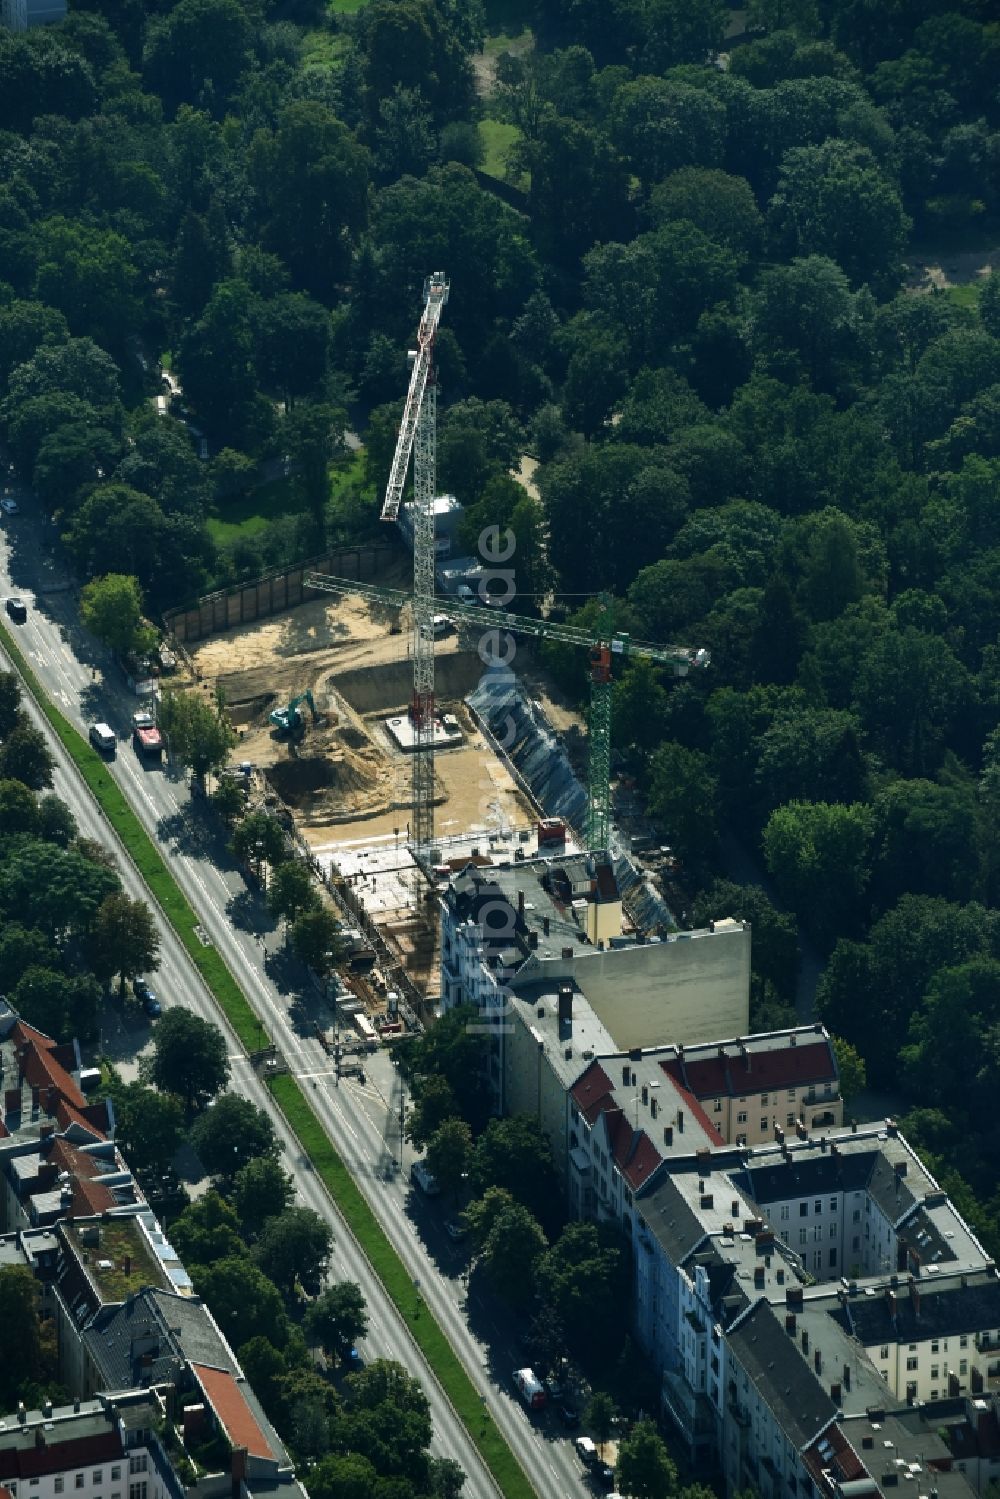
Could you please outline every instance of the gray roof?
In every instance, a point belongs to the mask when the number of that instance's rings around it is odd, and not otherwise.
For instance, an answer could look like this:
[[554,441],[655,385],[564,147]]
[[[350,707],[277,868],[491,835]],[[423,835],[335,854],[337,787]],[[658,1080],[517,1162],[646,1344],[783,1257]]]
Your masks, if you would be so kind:
[[896,1294],[894,1318],[886,1293],[874,1296],[856,1295],[849,1299],[849,1314],[843,1309],[838,1309],[837,1318],[850,1331],[851,1325],[862,1343],[868,1347],[893,1342],[913,1342],[1000,1327],[1000,1279],[993,1270],[978,1275],[956,1276],[936,1284],[923,1278],[913,1285],[917,1298],[912,1297],[907,1279],[902,1279]]
[[739,1325],[730,1329],[727,1338],[731,1354],[747,1373],[764,1401],[774,1414],[787,1437],[798,1448],[805,1447],[839,1412],[831,1397],[801,1358],[774,1310],[766,1301],[758,1301]]
[[[147,1287],[119,1306],[102,1311],[82,1335],[108,1389],[124,1389],[151,1383],[176,1382],[183,1362],[198,1362],[239,1374],[239,1367],[202,1301]],[[143,1365],[141,1360],[144,1353],[151,1354],[151,1364]]]
[[733,1173],[734,1183],[753,1200],[761,1205],[813,1195],[820,1196],[847,1191],[866,1191],[878,1153],[877,1143],[869,1141],[867,1150],[835,1154],[828,1152],[795,1150],[789,1163],[775,1152],[769,1152],[773,1157],[758,1165],[752,1161],[746,1169]]
[[688,1204],[672,1175],[661,1174],[635,1204],[637,1214],[664,1250],[668,1261],[675,1266],[679,1265],[692,1250],[705,1240],[708,1231],[697,1214]]

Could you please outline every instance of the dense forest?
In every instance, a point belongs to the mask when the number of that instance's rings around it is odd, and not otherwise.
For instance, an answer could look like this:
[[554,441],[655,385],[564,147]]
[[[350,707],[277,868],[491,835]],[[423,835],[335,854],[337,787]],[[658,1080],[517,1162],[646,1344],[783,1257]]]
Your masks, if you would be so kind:
[[[754,920],[756,1021],[783,1019],[794,996],[797,926],[828,962],[818,992],[820,1016],[857,1049],[988,1244],[1000,1242],[994,1085],[1000,1057],[1000,641],[1000,272],[940,290],[915,285],[914,263],[982,252],[1000,236],[1000,29],[986,0],[753,0],[745,13],[711,0],[544,0],[501,9],[472,0],[371,0],[353,14],[309,0],[74,0],[62,25],[0,39],[0,429],[17,470],[32,483],[81,579],[111,571],[137,577],[150,611],[377,527],[374,491],[386,474],[424,274],[442,267],[454,287],[440,339],[440,481],[467,505],[466,539],[489,521],[514,529],[521,605],[591,618],[608,591],[618,628],[711,649],[711,670],[678,686],[637,662],[616,686],[617,750],[685,864],[693,920],[731,910]],[[720,834],[737,838],[769,873],[777,901],[721,880]],[[583,696],[580,661],[553,650],[547,664],[570,691]],[[525,451],[537,458],[537,498],[513,478]],[[30,833],[65,863],[72,834]],[[270,485],[268,523],[239,525]],[[364,460],[345,450],[345,429],[362,432]]]

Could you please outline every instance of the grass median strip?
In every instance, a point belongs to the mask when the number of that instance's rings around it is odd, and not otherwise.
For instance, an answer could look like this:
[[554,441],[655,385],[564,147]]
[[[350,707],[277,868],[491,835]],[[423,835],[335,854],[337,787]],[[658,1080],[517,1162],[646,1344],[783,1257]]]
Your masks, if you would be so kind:
[[395,1250],[385,1236],[365,1198],[338,1155],[297,1081],[287,1074],[270,1079],[269,1086],[286,1119],[364,1251],[507,1499],[534,1499],[534,1491],[509,1446],[495,1424],[443,1332],[429,1311]]
[[[515,1457],[487,1411],[444,1334],[425,1305],[397,1255],[294,1078],[283,1076],[271,1080],[271,1090],[278,1104],[407,1325],[493,1475],[505,1499],[535,1499],[534,1492]],[[73,761],[246,1049],[253,1050],[267,1042],[266,1033],[220,954],[199,940],[195,915],[162,858],[103,761],[80,732],[50,700],[6,626],[0,623],[0,640],[34,698]]]

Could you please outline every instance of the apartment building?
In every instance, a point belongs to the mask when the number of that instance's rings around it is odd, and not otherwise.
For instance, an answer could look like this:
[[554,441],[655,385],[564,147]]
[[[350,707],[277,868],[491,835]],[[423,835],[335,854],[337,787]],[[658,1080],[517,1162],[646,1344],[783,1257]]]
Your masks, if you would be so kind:
[[164,1419],[164,1401],[156,1391],[124,1391],[92,1400],[75,1400],[71,1405],[28,1412],[22,1404],[16,1412],[0,1419],[0,1486],[14,1499],[56,1499],[74,1495],[81,1499],[183,1499],[184,1490],[154,1428]]
[[[706,1145],[686,1156],[668,1154],[632,1200],[637,1334],[662,1373],[663,1404],[690,1459],[737,1491],[751,1486],[765,1499],[787,1494],[840,1496],[842,1483],[871,1485],[843,1491],[850,1495],[884,1491],[885,1451],[897,1476],[922,1450],[939,1495],[981,1486],[1000,1459],[1000,1428],[995,1427],[994,1391],[1000,1384],[1000,1280],[974,1234],[889,1120],[884,1126],[749,1148]],[[900,1427],[878,1450],[869,1441],[872,1411]],[[857,1257],[850,1273],[843,1268],[844,1252]]]
[[721,921],[704,930],[646,941],[641,934],[625,930],[621,897],[611,863],[604,854],[529,859],[484,867],[471,865],[450,880],[441,897],[442,936],[441,1003],[444,1010],[465,1003],[477,1009],[487,1044],[486,1077],[497,1112],[512,1112],[504,1092],[512,1070],[505,1057],[512,1026],[510,1003],[516,997],[556,1001],[562,985],[570,982],[611,1038],[612,1049],[627,1050],[671,1042],[694,1043],[746,1031],[749,1008],[750,930],[743,922]]

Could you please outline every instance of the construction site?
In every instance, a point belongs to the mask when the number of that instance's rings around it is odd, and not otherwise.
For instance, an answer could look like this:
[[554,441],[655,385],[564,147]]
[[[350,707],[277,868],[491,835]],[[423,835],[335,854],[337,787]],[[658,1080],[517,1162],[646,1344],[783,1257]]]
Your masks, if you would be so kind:
[[[436,513],[455,510],[454,498],[437,496],[435,336],[450,290],[443,273],[428,276],[407,394],[381,514],[408,539],[413,561],[394,550],[377,577],[347,579],[303,568],[298,606],[267,620],[230,629],[192,648],[192,667],[201,686],[219,694],[240,737],[238,758],[265,787],[264,803],[283,807],[306,851],[356,916],[385,966],[405,975],[411,998],[432,1000],[438,989],[437,887],[469,862],[509,864],[544,851],[573,852],[572,829],[586,847],[615,856],[629,853],[612,821],[611,746],[612,663],[637,654],[683,675],[708,663],[706,651],[640,642],[611,632],[609,617],[590,630],[482,606],[469,584],[479,561],[469,558],[437,575]],[[558,640],[587,651],[591,687],[587,776],[579,778],[566,753],[564,736],[511,669],[502,639]],[[674,922],[642,871],[623,857],[619,875],[637,926],[669,928]],[[411,458],[413,466],[413,504],[402,505]]]

